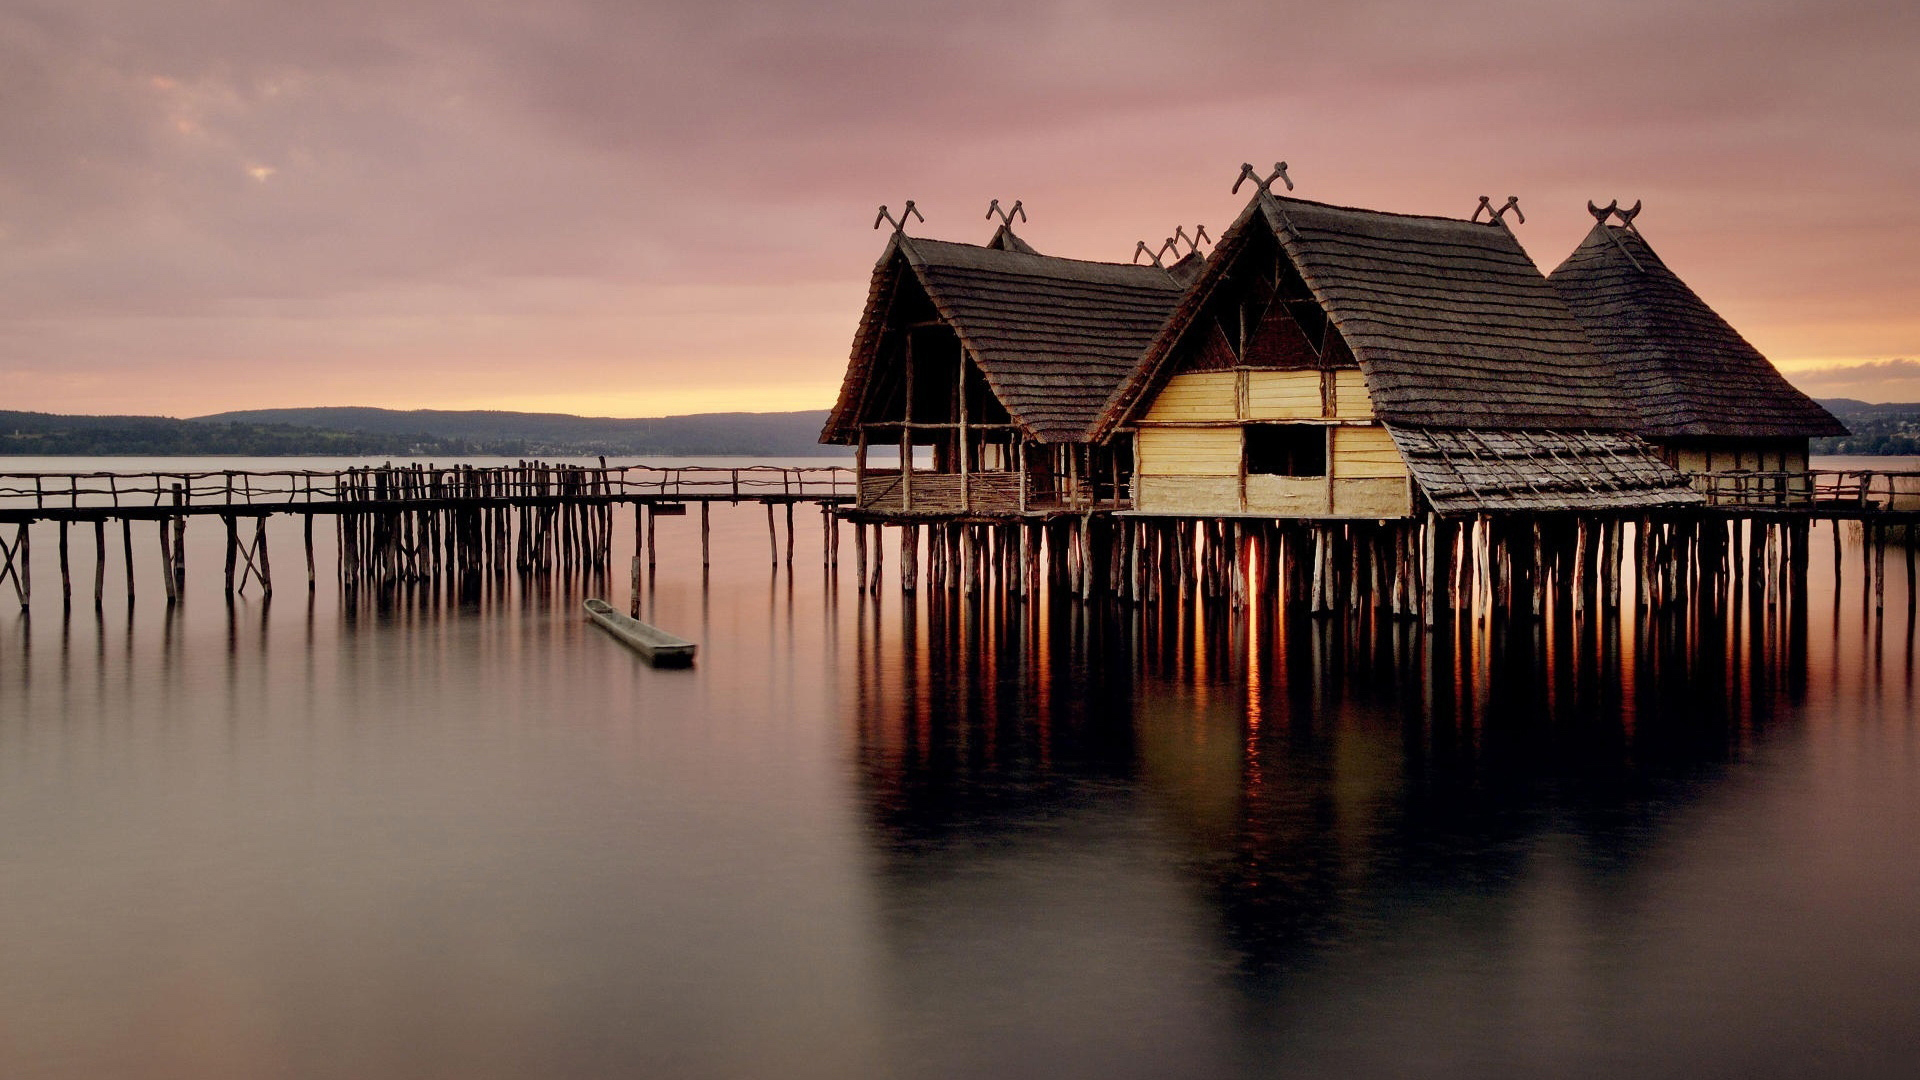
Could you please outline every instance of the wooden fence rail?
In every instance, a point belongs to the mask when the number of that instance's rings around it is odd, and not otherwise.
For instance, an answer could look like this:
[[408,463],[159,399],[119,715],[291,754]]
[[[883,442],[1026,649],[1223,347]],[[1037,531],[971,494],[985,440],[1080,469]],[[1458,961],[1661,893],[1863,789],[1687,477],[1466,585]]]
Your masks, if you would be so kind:
[[558,497],[734,499],[853,497],[854,471],[839,466],[579,466],[524,462],[508,466],[382,466],[336,470],[254,470],[54,473],[0,472],[0,509],[104,509],[218,505],[238,509],[258,505],[417,500],[516,499]]

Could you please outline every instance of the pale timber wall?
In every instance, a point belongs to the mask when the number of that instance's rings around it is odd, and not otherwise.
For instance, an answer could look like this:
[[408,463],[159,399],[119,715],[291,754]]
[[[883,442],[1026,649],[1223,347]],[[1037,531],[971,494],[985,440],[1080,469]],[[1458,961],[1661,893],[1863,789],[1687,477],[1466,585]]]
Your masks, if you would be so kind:
[[1691,477],[1694,488],[1708,494],[1709,501],[1764,504],[1777,501],[1787,505],[1812,499],[1808,441],[1803,438],[1739,441],[1659,440],[1660,455],[1670,464]]
[[[1134,508],[1144,512],[1202,516],[1254,514],[1282,517],[1406,517],[1413,512],[1407,468],[1387,431],[1376,423],[1362,373],[1354,369],[1273,371],[1245,370],[1193,373],[1171,377],[1144,414],[1136,432],[1138,463],[1134,486]],[[1297,477],[1245,473],[1244,422],[1295,420],[1327,433],[1328,475]]]

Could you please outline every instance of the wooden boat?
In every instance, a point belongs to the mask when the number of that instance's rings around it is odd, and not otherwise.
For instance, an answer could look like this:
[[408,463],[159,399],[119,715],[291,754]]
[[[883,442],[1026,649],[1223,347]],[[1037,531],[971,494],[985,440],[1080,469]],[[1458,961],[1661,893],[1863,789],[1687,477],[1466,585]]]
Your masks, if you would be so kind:
[[620,613],[599,598],[589,598],[582,602],[591,619],[657,666],[683,666],[692,664],[696,651],[696,645],[667,633],[655,627]]

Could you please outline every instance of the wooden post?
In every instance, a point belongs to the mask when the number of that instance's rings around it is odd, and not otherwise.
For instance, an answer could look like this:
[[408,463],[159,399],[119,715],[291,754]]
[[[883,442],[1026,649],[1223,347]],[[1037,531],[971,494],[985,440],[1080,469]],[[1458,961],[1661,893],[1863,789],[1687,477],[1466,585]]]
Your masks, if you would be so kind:
[[[172,571],[174,589],[169,598],[177,598],[184,593],[186,569],[184,536],[186,528],[186,516],[183,512],[173,518],[173,541],[171,547]],[[173,503],[177,506],[184,506],[186,494],[179,483],[172,486]]]
[[913,593],[917,591],[918,579],[918,543],[919,529],[917,525],[906,525],[900,529],[901,545],[901,564],[900,573],[902,592]]
[[254,572],[262,585],[263,597],[270,598],[272,594],[270,560],[266,530],[267,515],[261,514],[256,520],[254,547],[258,560],[258,565]]
[[71,606],[71,580],[69,560],[68,529],[69,522],[63,519],[57,523],[57,537],[58,557],[62,586],[63,606]]
[[171,605],[177,598],[176,584],[173,566],[171,531],[171,522],[163,517],[158,523],[158,533],[163,581],[168,601]]
[[1882,525],[1874,528],[1874,544],[1875,612],[1876,616],[1883,615],[1885,603],[1885,573],[1887,538],[1886,526]]
[[794,504],[790,501],[785,504],[786,532],[785,563],[790,568],[793,562],[794,546]]
[[4,582],[10,577],[13,581],[22,609],[28,608],[28,598],[23,567],[15,560],[24,553],[28,526],[24,521],[17,525],[15,543],[9,547],[4,539],[0,539],[0,582]]
[[122,517],[123,543],[127,598],[130,604],[136,597],[131,523],[131,519]]
[[639,619],[642,590],[642,556],[645,546],[645,540],[643,528],[644,502],[635,501],[634,506],[634,530],[635,550],[631,559],[630,578],[630,617]]
[[305,562],[308,583],[310,593],[316,588],[316,579],[313,537],[313,513],[307,512],[302,515]]
[[222,514],[221,518],[225,526],[226,536],[225,559],[225,594],[231,598],[235,592],[235,574],[238,543],[236,520],[232,514]]
[[966,387],[967,360],[964,350],[960,353],[958,362],[957,411],[957,444],[961,493],[960,508],[963,515],[971,511],[969,447],[967,431],[967,410]]
[[1314,545],[1311,584],[1311,612],[1317,615],[1331,609],[1327,599],[1330,588],[1327,578],[1330,561],[1330,537],[1328,529],[1322,524],[1316,523],[1312,526]]
[[1425,627],[1434,628],[1450,599],[1446,574],[1450,570],[1451,556],[1450,538],[1445,534],[1442,520],[1429,512],[1422,527],[1425,568],[1422,595],[1422,616]]
[[[904,370],[904,391],[903,414],[900,437],[900,476],[903,513],[912,511],[912,449],[911,426],[913,410],[914,381],[913,332],[910,327],[905,333],[903,366]],[[964,356],[961,361],[964,368]]]
[[1904,547],[1907,583],[1909,632],[1912,632],[1916,609],[1916,604],[1920,599],[1917,595],[1915,573],[1916,565],[1916,547],[1920,547],[1920,536],[1915,536],[1916,524],[1909,522]]
[[104,580],[104,573],[106,562],[105,522],[103,518],[93,521],[96,547],[96,562],[94,584],[94,606],[97,612],[103,608]]
[[[711,502],[703,500],[700,504],[700,515],[701,555],[703,575],[710,571],[710,514]],[[823,514],[824,519],[830,522],[830,516]]]
[[867,575],[867,541],[864,523],[855,522],[854,530],[856,571],[856,590],[863,593],[866,589]]

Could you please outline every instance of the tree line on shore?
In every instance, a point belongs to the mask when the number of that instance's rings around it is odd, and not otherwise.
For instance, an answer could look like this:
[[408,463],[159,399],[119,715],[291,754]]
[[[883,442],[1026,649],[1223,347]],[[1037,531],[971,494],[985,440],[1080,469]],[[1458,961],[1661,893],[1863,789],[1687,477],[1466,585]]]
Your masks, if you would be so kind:
[[580,456],[798,456],[840,452],[816,442],[825,412],[704,414],[642,419],[600,418],[492,411],[402,411],[362,408],[319,408],[228,413],[189,419],[151,416],[86,416],[0,410],[0,454],[54,456]]

